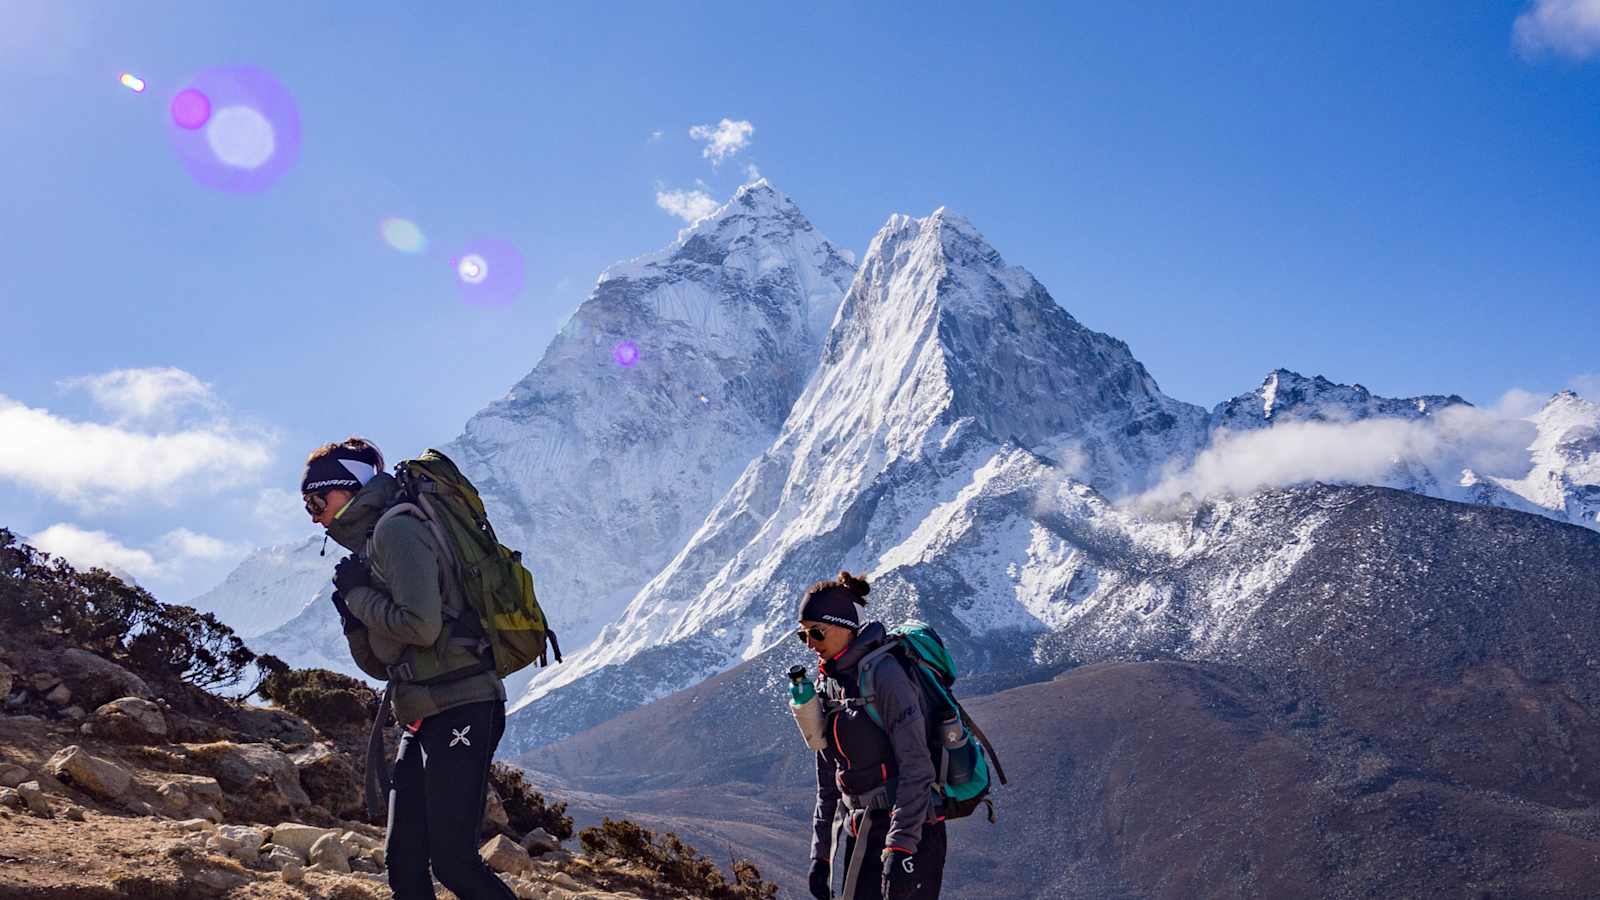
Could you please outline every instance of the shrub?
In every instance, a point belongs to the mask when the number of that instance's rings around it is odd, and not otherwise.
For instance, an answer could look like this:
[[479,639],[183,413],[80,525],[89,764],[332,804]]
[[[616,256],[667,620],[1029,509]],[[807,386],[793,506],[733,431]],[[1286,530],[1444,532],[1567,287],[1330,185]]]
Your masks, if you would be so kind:
[[496,792],[500,796],[512,829],[521,835],[541,827],[558,840],[569,840],[574,835],[574,820],[566,814],[567,805],[563,802],[548,804],[544,796],[527,783],[521,770],[507,764],[496,762],[491,765],[490,778]]
[[605,818],[600,826],[584,829],[579,836],[583,850],[591,855],[612,857],[641,865],[653,871],[666,884],[712,900],[774,900],[778,887],[762,880],[758,869],[749,860],[735,860],[732,865],[735,880],[730,884],[717,865],[670,832],[660,836],[630,821]]
[[255,693],[329,732],[368,727],[376,714],[380,697],[377,692],[358,679],[325,669],[293,669],[275,657],[263,656],[257,662],[264,676]]
[[13,628],[42,631],[108,658],[121,658],[136,668],[161,679],[176,679],[207,691],[236,684],[255,662],[255,656],[232,630],[210,614],[202,614],[189,607],[162,604],[140,586],[130,585],[103,569],[77,570],[67,563],[19,542],[11,531],[0,527],[0,616]]

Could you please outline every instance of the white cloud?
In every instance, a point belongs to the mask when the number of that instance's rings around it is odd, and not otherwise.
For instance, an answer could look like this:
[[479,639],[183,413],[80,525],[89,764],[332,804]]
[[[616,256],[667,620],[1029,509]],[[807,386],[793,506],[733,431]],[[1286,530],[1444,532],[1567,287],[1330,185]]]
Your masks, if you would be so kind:
[[180,527],[169,532],[162,538],[161,545],[172,554],[183,559],[208,560],[216,560],[239,554],[241,549],[217,538]]
[[210,386],[184,370],[171,367],[117,370],[98,375],[74,377],[60,382],[64,388],[86,390],[97,405],[115,416],[120,423],[148,422],[170,423],[185,413],[219,414],[223,407]]
[[1575,60],[1585,60],[1600,53],[1600,0],[1534,0],[1533,6],[1517,17],[1513,29],[1514,45],[1524,56],[1532,57],[1549,53]]
[[271,460],[272,436],[255,429],[238,427],[221,418],[191,425],[158,427],[136,420],[159,419],[196,404],[222,411],[208,390],[197,395],[194,384],[181,377],[87,379],[83,383],[109,411],[121,417],[115,425],[73,420],[0,396],[0,477],[82,507],[120,504],[136,498],[170,501],[174,494],[190,492],[210,493],[257,475]]
[[701,154],[706,158],[711,159],[714,165],[719,165],[724,159],[737,153],[748,145],[755,127],[748,121],[734,121],[724,117],[717,126],[697,125],[690,128],[689,134],[692,139],[707,142]]
[[756,164],[749,162],[746,166],[746,183],[752,183],[760,181],[763,176]]
[[1139,499],[1145,505],[1160,505],[1180,500],[1185,493],[1199,498],[1220,494],[1243,495],[1269,488],[1309,482],[1381,483],[1399,467],[1419,466],[1442,475],[1457,475],[1468,467],[1481,476],[1524,477],[1531,465],[1528,448],[1536,433],[1532,423],[1491,411],[1456,405],[1425,419],[1376,418],[1352,422],[1292,422],[1257,431],[1221,432],[1187,469],[1171,474]]
[[715,212],[719,205],[709,194],[700,190],[682,190],[662,191],[658,190],[656,194],[656,204],[663,210],[682,219],[691,224]]
[[1548,400],[1548,396],[1544,396],[1519,388],[1513,388],[1505,393],[1491,409],[1495,414],[1507,419],[1520,419],[1533,415],[1543,408]]
[[651,132],[648,140],[653,143],[662,139],[664,135],[663,130],[655,130]]
[[120,575],[125,573],[137,577],[147,577],[160,574],[161,569],[153,555],[146,551],[126,546],[104,531],[82,529],[67,523],[58,523],[26,539],[27,543],[42,551],[64,558],[76,568],[83,569],[98,567]]
[[1589,373],[1576,376],[1570,380],[1570,387],[1583,398],[1592,401],[1600,402],[1600,373]]

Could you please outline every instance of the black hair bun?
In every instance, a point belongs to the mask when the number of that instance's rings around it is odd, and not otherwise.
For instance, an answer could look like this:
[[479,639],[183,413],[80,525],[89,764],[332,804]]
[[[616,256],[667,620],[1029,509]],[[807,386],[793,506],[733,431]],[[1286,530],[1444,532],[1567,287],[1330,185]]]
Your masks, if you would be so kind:
[[862,606],[866,605],[866,598],[870,591],[870,587],[865,578],[852,574],[846,571],[840,571],[838,578],[839,583],[856,595],[855,603]]

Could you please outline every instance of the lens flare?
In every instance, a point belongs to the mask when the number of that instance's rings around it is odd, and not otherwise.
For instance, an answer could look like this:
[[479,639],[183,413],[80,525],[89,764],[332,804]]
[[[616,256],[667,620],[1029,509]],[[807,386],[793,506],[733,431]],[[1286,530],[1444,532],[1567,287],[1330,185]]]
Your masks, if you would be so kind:
[[615,345],[612,350],[613,359],[618,365],[624,368],[632,368],[638,363],[640,354],[637,346],[632,340],[623,340]]
[[194,179],[207,187],[236,192],[256,192],[271,186],[299,161],[300,121],[296,104],[286,88],[266,71],[248,66],[205,69],[187,80],[171,101],[169,136],[182,164]]
[[205,93],[191,88],[179,92],[172,100],[170,110],[173,122],[180,128],[191,131],[198,129],[205,125],[211,115],[211,104]]
[[140,93],[144,92],[146,86],[144,80],[130,73],[121,73],[120,79],[120,83],[126,88],[136,93]]
[[470,254],[460,259],[457,266],[457,272],[460,279],[465,283],[471,285],[479,285],[484,283],[488,276],[488,264],[479,254]]
[[414,254],[422,252],[426,247],[426,239],[420,227],[410,220],[397,217],[388,217],[379,222],[379,232],[383,241],[392,248],[403,253]]
[[231,106],[219,110],[211,117],[206,129],[207,143],[219,161],[230,167],[252,170],[259,168],[271,159],[276,149],[275,132],[270,122],[256,110],[247,106]]
[[462,299],[469,304],[480,306],[497,306],[509,304],[522,292],[525,282],[525,264],[514,246],[507,242],[493,239],[480,239],[472,242],[450,259]]

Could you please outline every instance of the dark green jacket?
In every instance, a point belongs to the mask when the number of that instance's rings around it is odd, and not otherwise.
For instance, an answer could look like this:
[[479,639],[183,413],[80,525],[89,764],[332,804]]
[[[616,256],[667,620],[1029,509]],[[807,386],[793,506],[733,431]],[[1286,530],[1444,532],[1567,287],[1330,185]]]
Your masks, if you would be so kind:
[[[426,523],[412,515],[398,514],[379,520],[397,499],[397,486],[392,476],[381,472],[369,481],[327,529],[329,536],[350,551],[369,555],[373,586],[356,588],[342,595],[353,616],[362,624],[346,634],[352,655],[360,669],[377,679],[392,680],[388,667],[404,661],[408,650],[427,647],[444,654],[449,668],[473,663],[476,659],[444,639],[448,610],[465,610],[456,579],[448,576],[448,568]],[[394,679],[392,699],[396,720],[404,725],[460,705],[488,700],[505,700],[504,686],[493,670],[433,685],[422,685]]]

